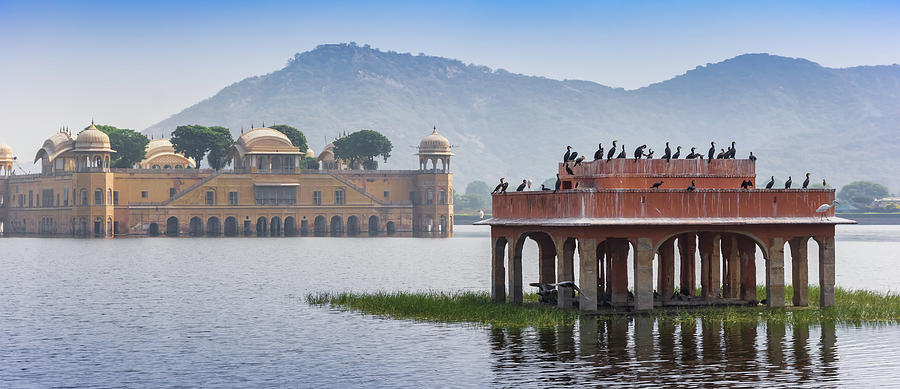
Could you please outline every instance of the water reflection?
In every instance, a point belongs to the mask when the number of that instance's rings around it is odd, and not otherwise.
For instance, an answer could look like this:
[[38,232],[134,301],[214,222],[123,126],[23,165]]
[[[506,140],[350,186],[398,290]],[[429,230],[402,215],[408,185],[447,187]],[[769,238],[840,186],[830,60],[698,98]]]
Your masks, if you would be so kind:
[[608,318],[581,318],[577,324],[533,330],[493,328],[488,332],[496,384],[509,385],[538,383],[548,385],[661,386],[675,384],[681,385],[760,385],[761,381],[788,384],[792,386],[819,386],[837,383],[838,375],[835,327],[834,323],[819,325],[787,325],[783,322],[727,323],[720,320],[698,320],[676,323],[644,316]]

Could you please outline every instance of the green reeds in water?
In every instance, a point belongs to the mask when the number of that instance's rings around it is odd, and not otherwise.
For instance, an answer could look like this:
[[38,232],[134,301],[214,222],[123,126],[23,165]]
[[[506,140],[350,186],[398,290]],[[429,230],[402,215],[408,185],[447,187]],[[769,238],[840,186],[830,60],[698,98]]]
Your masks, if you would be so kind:
[[[503,327],[532,327],[539,328],[574,323],[582,314],[576,310],[556,308],[538,304],[536,294],[526,294],[522,305],[493,302],[487,292],[459,292],[453,293],[433,292],[380,292],[368,293],[346,292],[333,293],[323,292],[307,294],[306,300],[309,304],[323,305],[391,318],[450,323],[462,322]],[[819,287],[809,286],[809,307],[791,307],[793,288],[787,285],[785,292],[787,308],[771,309],[763,307],[737,306],[671,309],[658,309],[642,314],[653,316],[659,319],[680,322],[702,319],[720,320],[726,322],[757,322],[761,321],[810,324],[832,322],[852,325],[869,324],[900,324],[900,295],[891,293],[883,294],[871,291],[836,289],[835,306],[822,309],[818,307]],[[761,286],[756,289],[759,301],[765,298],[765,288]],[[603,311],[600,316],[620,316],[621,312]]]

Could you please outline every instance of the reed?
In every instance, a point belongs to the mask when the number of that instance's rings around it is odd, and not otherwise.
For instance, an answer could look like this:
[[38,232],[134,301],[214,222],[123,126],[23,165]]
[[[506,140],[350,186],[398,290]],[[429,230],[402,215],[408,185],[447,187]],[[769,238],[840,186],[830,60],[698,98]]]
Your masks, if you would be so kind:
[[[538,304],[536,294],[526,294],[522,305],[494,303],[487,292],[430,292],[378,292],[368,293],[346,292],[321,292],[308,294],[305,299],[309,304],[327,306],[373,315],[401,319],[450,323],[468,323],[504,327],[531,327],[540,328],[574,323],[583,314],[576,310],[562,309]],[[785,290],[787,308],[774,309],[762,307],[739,306],[669,309],[657,309],[641,315],[651,315],[661,320],[680,322],[700,319],[739,323],[767,321],[794,324],[813,324],[828,322],[851,325],[874,324],[900,325],[900,295],[889,293],[885,294],[863,290],[836,289],[836,306],[821,309],[818,305],[819,287],[810,286],[809,293],[810,307],[791,307],[793,289],[789,285]],[[629,314],[618,311],[601,311],[598,316],[611,317]],[[760,286],[757,290],[759,300],[765,299],[765,288]]]

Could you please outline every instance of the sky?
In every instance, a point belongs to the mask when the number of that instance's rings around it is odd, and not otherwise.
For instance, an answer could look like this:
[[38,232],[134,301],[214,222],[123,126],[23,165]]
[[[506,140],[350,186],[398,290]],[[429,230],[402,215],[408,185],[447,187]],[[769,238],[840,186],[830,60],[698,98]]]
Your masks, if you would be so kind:
[[53,2],[0,0],[0,141],[13,147],[25,170],[36,171],[31,162],[41,143],[63,125],[77,131],[92,121],[140,131],[244,78],[269,73],[283,67],[293,55],[326,43],[356,42],[384,50],[441,56],[518,73],[561,79],[582,79],[631,90],[671,78],[697,66],[724,60],[745,53],[767,53],[808,59],[829,67],[900,64],[900,1],[807,2],[803,1],[706,2],[698,1],[634,2],[528,1],[370,2],[181,1]]

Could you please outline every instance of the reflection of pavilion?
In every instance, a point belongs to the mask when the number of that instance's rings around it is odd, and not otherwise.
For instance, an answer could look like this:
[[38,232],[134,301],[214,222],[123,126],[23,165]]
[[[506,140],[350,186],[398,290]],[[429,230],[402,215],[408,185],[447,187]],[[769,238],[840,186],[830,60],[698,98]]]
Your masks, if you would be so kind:
[[[522,248],[526,239],[533,239],[539,247],[540,283],[574,280],[574,257],[578,248],[580,289],[579,305],[582,310],[595,311],[600,304],[644,310],[659,306],[744,303],[756,301],[756,247],[760,247],[765,263],[767,306],[784,306],[784,244],[790,242],[793,270],[794,306],[808,305],[807,241],[812,237],[819,245],[821,307],[834,304],[834,225],[853,221],[834,217],[832,208],[826,215],[816,215],[815,210],[820,204],[833,202],[835,192],[831,189],[787,190],[738,190],[743,180],[755,180],[755,162],[748,160],[620,160],[586,162],[570,176],[559,166],[563,189],[559,192],[519,192],[493,196],[493,218],[479,223],[492,226],[492,294],[495,300],[506,301],[506,278],[509,283],[509,302],[522,302]],[[560,292],[559,305],[574,307],[573,291],[565,288]],[[678,244],[680,271],[679,294],[675,295],[675,248]],[[701,294],[695,292],[696,254],[699,248]],[[628,257],[631,250],[633,263],[633,298],[629,292]],[[657,292],[654,296],[653,260],[658,268]],[[646,189],[659,180],[664,181],[663,189]],[[693,180],[697,189],[692,192],[685,190]]]

